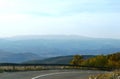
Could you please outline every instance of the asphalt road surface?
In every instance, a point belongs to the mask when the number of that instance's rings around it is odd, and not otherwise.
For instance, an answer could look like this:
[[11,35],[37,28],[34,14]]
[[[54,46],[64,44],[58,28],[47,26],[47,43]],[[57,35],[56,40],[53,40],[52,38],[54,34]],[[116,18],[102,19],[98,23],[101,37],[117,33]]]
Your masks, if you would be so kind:
[[8,72],[0,73],[0,79],[89,79],[87,78],[91,75],[94,75],[102,73],[106,73],[102,71],[92,71],[88,70],[90,71],[85,70],[87,71],[77,70],[45,70],[43,71],[34,71],[20,72]]

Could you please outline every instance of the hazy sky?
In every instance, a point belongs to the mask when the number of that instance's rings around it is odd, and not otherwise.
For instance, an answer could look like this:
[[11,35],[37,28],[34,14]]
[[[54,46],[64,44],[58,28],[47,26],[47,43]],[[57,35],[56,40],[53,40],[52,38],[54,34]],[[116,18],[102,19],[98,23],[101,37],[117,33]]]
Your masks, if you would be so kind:
[[120,0],[0,0],[0,37],[12,36],[19,35],[43,35],[41,34],[50,35],[54,34],[59,35],[78,35],[94,37],[99,37],[116,38],[120,38]]

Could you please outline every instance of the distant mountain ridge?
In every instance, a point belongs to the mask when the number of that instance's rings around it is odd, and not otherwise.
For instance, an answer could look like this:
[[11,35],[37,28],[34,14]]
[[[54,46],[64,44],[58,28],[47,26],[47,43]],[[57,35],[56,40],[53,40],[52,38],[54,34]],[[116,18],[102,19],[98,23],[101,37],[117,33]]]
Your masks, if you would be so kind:
[[12,40],[22,40],[35,39],[77,39],[75,38],[84,39],[88,39],[86,38],[90,39],[90,37],[81,36],[77,35],[22,35],[24,36],[20,35],[22,36],[15,36],[7,38],[7,39]]
[[[46,58],[60,56],[73,55],[77,54],[84,55],[91,55],[104,54],[108,54],[120,51],[120,39],[116,39],[100,38],[94,38],[81,36],[75,35],[44,35],[40,36],[38,35],[35,35],[31,36],[19,36],[8,38],[0,39],[0,50],[7,51],[9,52],[7,54],[11,53],[10,52],[15,54],[11,56],[11,57],[7,55],[4,55],[4,52],[0,58],[1,60],[3,59],[2,56],[8,56],[4,59],[13,60],[10,58],[19,59],[25,59],[26,61],[27,55],[31,57],[28,57],[29,60],[32,60],[32,58]],[[36,56],[34,57],[31,56],[33,55],[24,54],[27,52],[29,52]],[[16,55],[19,54],[21,54],[20,55]],[[36,57],[39,56],[41,57]],[[14,58],[17,57],[19,58]],[[22,57],[21,55],[22,54]]]
[[21,63],[21,62],[30,60],[43,59],[41,57],[33,53],[14,53],[3,51],[0,50],[0,63]]

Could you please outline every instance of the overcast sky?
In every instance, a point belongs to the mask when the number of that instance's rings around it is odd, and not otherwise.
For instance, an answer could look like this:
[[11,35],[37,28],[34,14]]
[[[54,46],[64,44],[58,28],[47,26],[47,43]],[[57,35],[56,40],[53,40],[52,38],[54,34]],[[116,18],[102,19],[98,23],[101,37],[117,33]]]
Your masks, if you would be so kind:
[[92,37],[119,38],[120,38],[120,0],[0,0],[0,37],[4,37],[20,35],[79,35]]

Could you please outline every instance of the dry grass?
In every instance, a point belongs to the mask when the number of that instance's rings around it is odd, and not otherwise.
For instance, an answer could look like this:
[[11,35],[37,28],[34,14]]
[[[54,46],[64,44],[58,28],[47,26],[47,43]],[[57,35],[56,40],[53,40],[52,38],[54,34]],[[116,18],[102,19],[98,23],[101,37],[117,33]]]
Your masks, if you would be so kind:
[[90,76],[89,79],[120,79],[120,71],[115,71],[113,72],[104,74],[94,75]]
[[39,70],[43,70],[45,69],[41,66],[1,66],[0,68],[0,72],[7,71],[26,71]]

